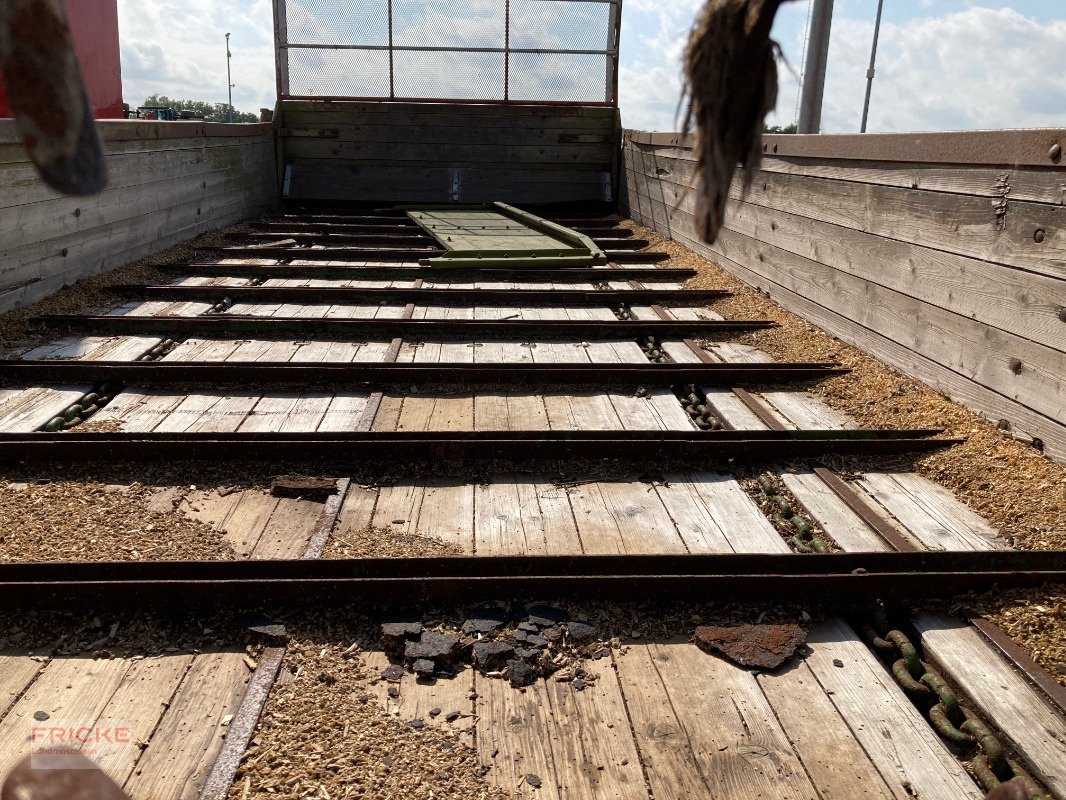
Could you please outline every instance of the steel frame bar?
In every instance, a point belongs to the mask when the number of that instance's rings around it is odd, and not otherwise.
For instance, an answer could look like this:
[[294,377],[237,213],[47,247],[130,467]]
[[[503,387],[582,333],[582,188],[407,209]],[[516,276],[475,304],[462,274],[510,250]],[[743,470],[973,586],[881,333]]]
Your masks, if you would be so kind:
[[383,601],[393,605],[419,605],[431,600],[476,600],[525,597],[583,599],[768,600],[798,602],[828,601],[839,607],[874,599],[899,600],[945,597],[1009,587],[1029,587],[1066,580],[1066,551],[1001,551],[903,553],[619,555],[550,556],[468,556],[403,559],[376,558],[284,561],[270,560],[183,562],[10,563],[0,565],[0,608],[72,607],[91,597],[95,605],[172,604],[176,596],[191,604],[244,607],[314,604],[335,606],[354,601]]
[[216,461],[255,459],[316,460],[337,459],[346,463],[448,463],[479,466],[490,460],[511,463],[533,463],[547,458],[573,463],[585,460],[606,460],[693,468],[705,463],[760,463],[787,458],[819,458],[830,454],[864,456],[928,452],[953,444],[958,440],[931,438],[938,430],[858,430],[816,431],[600,431],[424,432],[256,433],[6,433],[0,434],[0,459],[73,462],[79,460],[157,461],[161,459]]
[[283,318],[228,314],[224,313],[192,317],[123,315],[119,316],[57,315],[32,318],[33,323],[75,331],[99,333],[154,334],[272,339],[281,337],[301,340],[323,336],[359,340],[369,337],[402,337],[411,341],[450,339],[458,338],[470,341],[535,341],[547,339],[594,340],[624,340],[647,336],[682,338],[761,329],[775,327],[776,323],[766,320],[590,321],[582,320],[465,320],[443,319],[352,319],[305,317]]
[[[448,258],[448,251],[435,248],[386,248],[326,247],[322,248],[274,246],[228,246],[197,248],[201,252],[221,252],[225,258],[253,258],[260,257],[320,261],[348,260],[361,261],[373,260],[390,261],[403,261],[433,259],[442,266]],[[623,263],[656,263],[670,259],[668,254],[659,252],[606,250],[604,254],[606,262]],[[539,263],[552,261],[549,257],[541,258],[531,257],[527,259],[506,259],[506,261],[521,261],[522,265],[535,266]],[[578,261],[592,261],[589,257],[577,253],[566,256],[566,263],[575,262],[573,266],[581,266]],[[476,259],[491,266],[489,258]]]
[[[307,222],[278,220],[250,222],[248,226],[262,235],[263,232],[284,233],[290,236],[295,233],[318,233],[330,236],[334,234],[370,235],[386,235],[390,234],[411,235],[419,234],[423,230],[413,224],[357,224],[322,222]],[[575,231],[593,237],[602,237],[607,235],[613,238],[628,238],[634,235],[633,230],[626,228],[616,227],[588,229],[574,228]],[[233,234],[234,238],[248,234]]]
[[392,264],[371,266],[298,265],[286,264],[232,264],[199,263],[181,265],[163,264],[154,266],[156,270],[188,276],[217,277],[256,277],[284,279],[328,279],[347,280],[388,278],[393,279],[421,279],[439,282],[528,280],[533,281],[550,281],[555,283],[630,280],[684,281],[698,274],[697,269],[687,268],[625,266],[552,268],[529,266],[466,268]]
[[236,302],[261,303],[274,302],[308,304],[319,302],[361,304],[391,303],[452,306],[577,307],[617,307],[623,304],[689,306],[699,306],[731,295],[727,290],[678,290],[642,289],[620,290],[554,290],[550,292],[529,289],[404,288],[308,287],[146,285],[116,285],[107,290],[122,295],[151,299],[217,302],[227,297]]
[[702,386],[731,386],[737,383],[767,385],[819,379],[848,372],[846,368],[824,363],[776,363],[648,364],[529,363],[477,364],[455,363],[423,364],[418,363],[224,362],[173,361],[127,362],[70,360],[0,361],[0,385],[8,386],[64,383],[97,385],[109,381],[137,387],[245,386],[269,386],[273,388],[321,387],[374,390],[386,387],[435,386],[541,390],[550,387],[593,389],[608,387],[668,387],[680,384],[694,384]]

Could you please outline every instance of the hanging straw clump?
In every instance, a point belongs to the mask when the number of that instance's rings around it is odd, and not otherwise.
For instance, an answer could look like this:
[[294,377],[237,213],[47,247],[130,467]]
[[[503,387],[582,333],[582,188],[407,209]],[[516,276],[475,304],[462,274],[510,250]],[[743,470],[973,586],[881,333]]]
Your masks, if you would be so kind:
[[709,243],[714,241],[723,223],[726,203],[737,163],[743,167],[743,190],[747,189],[760,162],[762,133],[765,115],[775,107],[777,92],[776,44],[770,39],[770,30],[778,7],[784,0],[708,0],[695,23],[685,52],[684,65],[688,106],[683,127],[684,133],[695,132],[698,158],[697,170],[696,225],[698,234]]

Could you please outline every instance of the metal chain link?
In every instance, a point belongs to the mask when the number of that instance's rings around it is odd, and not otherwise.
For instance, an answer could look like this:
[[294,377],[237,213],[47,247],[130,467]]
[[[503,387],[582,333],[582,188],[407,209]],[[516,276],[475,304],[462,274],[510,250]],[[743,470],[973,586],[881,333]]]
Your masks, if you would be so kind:
[[782,528],[790,525],[798,532],[787,540],[800,553],[827,553],[833,551],[830,543],[815,533],[809,520],[794,510],[789,499],[779,493],[778,488],[771,474],[765,473],[758,477],[757,481],[762,491],[776,507],[774,515],[775,520]]
[[861,633],[868,642],[891,666],[891,672],[908,697],[926,714],[931,725],[942,738],[954,745],[975,752],[969,766],[974,776],[986,791],[991,791],[1003,783],[1013,780],[1021,785],[1030,800],[1051,800],[1051,796],[1015,760],[1008,757],[1002,743],[973,711],[963,706],[947,682],[923,660],[917,647],[902,631],[892,628],[882,610],[878,610],[873,621],[860,626]]

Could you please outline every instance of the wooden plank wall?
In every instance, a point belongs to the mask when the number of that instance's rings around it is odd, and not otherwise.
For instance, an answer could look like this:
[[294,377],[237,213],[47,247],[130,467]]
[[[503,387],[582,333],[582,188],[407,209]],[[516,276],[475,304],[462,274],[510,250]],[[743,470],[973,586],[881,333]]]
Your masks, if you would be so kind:
[[101,121],[111,183],[102,194],[89,198],[63,197],[42,184],[19,142],[12,120],[0,120],[0,312],[32,303],[83,278],[121,266],[152,253],[162,251],[199,234],[243,220],[277,205],[278,185],[273,127],[265,124],[231,125],[189,122]]
[[696,241],[692,213],[694,152],[678,135],[626,131],[621,206],[630,217],[708,257],[746,283],[762,289],[787,308],[996,421],[1005,419],[1018,431],[1041,439],[1049,455],[1066,461],[1066,170],[1060,150],[1066,148],[1066,130],[1042,130],[957,133],[766,137],[763,163],[746,197],[735,182],[724,231],[712,247]]
[[282,157],[291,168],[287,198],[307,200],[340,200],[360,202],[490,202],[534,203],[576,201],[613,201],[618,170],[621,130],[616,107],[332,101],[285,101],[280,104]]

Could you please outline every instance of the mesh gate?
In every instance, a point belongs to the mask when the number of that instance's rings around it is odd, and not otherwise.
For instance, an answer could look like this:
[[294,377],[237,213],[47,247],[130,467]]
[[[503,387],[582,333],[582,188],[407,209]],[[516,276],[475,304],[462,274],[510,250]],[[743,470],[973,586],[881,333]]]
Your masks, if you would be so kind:
[[284,99],[378,99],[521,102],[616,105],[621,0],[274,0],[279,98]]

